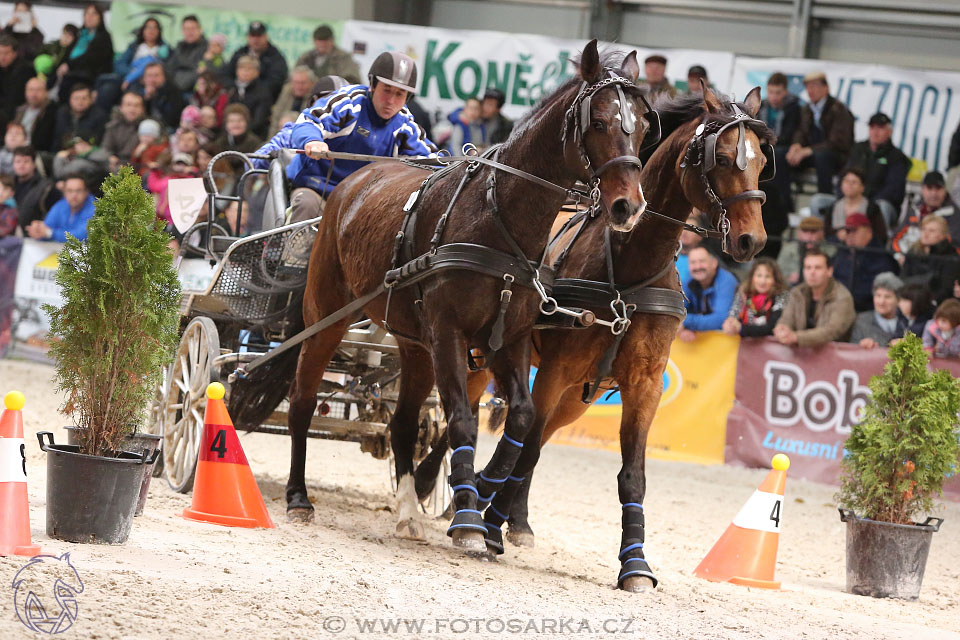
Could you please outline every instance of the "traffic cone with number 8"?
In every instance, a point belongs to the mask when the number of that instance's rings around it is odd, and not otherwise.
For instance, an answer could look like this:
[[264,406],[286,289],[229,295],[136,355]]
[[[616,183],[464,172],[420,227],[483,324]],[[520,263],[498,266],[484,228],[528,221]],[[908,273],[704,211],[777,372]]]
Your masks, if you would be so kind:
[[226,526],[275,528],[254,478],[223,400],[225,389],[221,383],[212,383],[207,388],[207,404],[204,423],[204,430],[198,459],[191,507],[184,510],[183,515],[187,519],[218,524]]
[[24,395],[18,391],[11,391],[4,396],[4,410],[0,418],[0,556],[16,555],[33,556],[41,553],[40,546],[31,544],[26,469],[25,445],[23,436],[22,409],[25,403]]
[[780,589],[780,583],[774,580],[774,576],[785,488],[786,472],[791,462],[785,454],[776,454],[772,460],[772,469],[764,481],[738,513],[725,532],[694,571],[696,576],[715,582],[728,582],[744,586],[771,589]]

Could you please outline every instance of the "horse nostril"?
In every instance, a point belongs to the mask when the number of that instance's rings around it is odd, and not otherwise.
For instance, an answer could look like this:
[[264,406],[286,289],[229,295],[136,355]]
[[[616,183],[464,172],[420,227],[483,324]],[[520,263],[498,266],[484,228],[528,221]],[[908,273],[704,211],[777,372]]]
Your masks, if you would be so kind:
[[743,234],[739,237],[738,242],[739,248],[742,254],[746,256],[751,256],[755,245],[754,237],[750,234]]
[[629,202],[626,198],[618,198],[613,204],[611,208],[611,212],[615,220],[620,221],[625,221],[630,218],[634,211],[634,207]]

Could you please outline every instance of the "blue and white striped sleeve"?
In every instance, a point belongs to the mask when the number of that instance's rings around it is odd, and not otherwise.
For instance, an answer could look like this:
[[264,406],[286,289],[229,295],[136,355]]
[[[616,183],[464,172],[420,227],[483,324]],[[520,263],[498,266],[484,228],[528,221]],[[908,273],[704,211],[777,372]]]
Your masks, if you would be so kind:
[[398,155],[437,157],[438,147],[427,138],[423,130],[416,122],[409,110],[405,108],[400,112],[404,117],[404,121],[394,132],[397,144]]
[[357,117],[362,107],[361,103],[366,89],[362,87],[355,87],[348,91],[344,91],[330,96],[328,100],[310,107],[301,113],[293,128],[291,141],[296,148],[303,149],[309,141],[323,141],[351,134],[356,127]]

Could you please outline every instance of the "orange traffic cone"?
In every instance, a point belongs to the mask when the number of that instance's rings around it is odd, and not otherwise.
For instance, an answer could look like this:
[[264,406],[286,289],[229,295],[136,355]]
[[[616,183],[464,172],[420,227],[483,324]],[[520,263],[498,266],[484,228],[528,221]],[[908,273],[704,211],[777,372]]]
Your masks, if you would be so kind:
[[4,396],[5,409],[0,417],[0,556],[18,555],[27,556],[35,556],[41,553],[40,546],[31,544],[26,470],[25,449],[22,420],[22,409],[25,403],[24,395],[18,391],[11,391]]
[[785,454],[776,454],[772,460],[772,469],[764,481],[738,513],[725,532],[694,571],[697,576],[711,581],[720,582],[726,581],[743,586],[771,589],[780,589],[780,584],[774,578],[786,475],[790,462]]
[[229,526],[275,528],[250,468],[223,400],[225,389],[221,383],[211,383],[207,388],[207,402],[202,443],[199,453],[191,508],[185,509],[182,515],[187,519]]

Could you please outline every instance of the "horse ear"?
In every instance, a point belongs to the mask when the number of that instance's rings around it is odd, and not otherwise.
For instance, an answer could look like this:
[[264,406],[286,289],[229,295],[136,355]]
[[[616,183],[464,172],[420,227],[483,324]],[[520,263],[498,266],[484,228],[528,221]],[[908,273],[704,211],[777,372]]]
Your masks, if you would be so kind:
[[580,61],[580,74],[583,80],[589,84],[596,82],[599,78],[601,70],[600,63],[597,40],[593,39],[587,44],[582,53]]
[[633,82],[637,82],[640,70],[637,58],[637,51],[632,51],[625,57],[621,66],[621,71],[625,77],[629,78]]
[[760,96],[761,88],[757,85],[749,92],[743,102],[744,105],[747,109],[748,114],[752,117],[755,117],[761,105],[761,100]]
[[702,89],[703,101],[705,110],[710,113],[719,113],[723,111],[723,106],[709,86],[700,79]]

